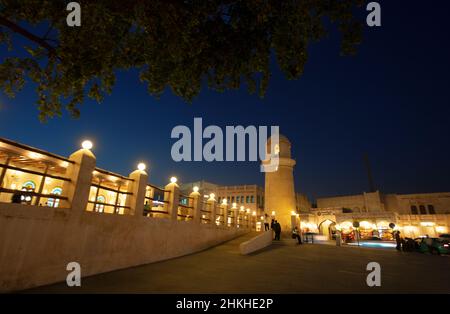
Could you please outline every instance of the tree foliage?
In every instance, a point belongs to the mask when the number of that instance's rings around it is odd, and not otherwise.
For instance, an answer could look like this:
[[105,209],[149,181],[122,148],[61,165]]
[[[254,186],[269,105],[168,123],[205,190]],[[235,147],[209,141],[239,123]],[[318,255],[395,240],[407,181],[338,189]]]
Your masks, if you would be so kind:
[[[0,45],[6,45],[11,49],[24,49],[27,53],[20,57],[5,57],[0,64],[0,86],[8,95],[13,96],[30,80],[36,83],[40,116],[42,120],[60,114],[65,106],[74,117],[79,116],[79,107],[87,96],[101,102],[105,94],[111,93],[115,82],[115,70],[135,68],[139,70],[141,81],[146,83],[150,94],[158,97],[168,86],[177,95],[188,101],[192,100],[206,83],[209,88],[216,90],[237,89],[244,83],[250,92],[258,92],[262,97],[268,86],[271,72],[269,64],[271,55],[275,56],[279,67],[288,79],[296,79],[301,76],[308,56],[308,45],[326,36],[331,25],[337,25],[341,35],[342,54],[353,54],[361,40],[362,25],[354,15],[355,8],[362,5],[363,0],[153,0],[109,0],[79,1],[82,8],[82,27],[68,27],[66,6],[69,1],[57,0],[0,0]],[[13,36],[18,36],[25,45],[14,45]],[[47,30],[43,32],[43,24]]]

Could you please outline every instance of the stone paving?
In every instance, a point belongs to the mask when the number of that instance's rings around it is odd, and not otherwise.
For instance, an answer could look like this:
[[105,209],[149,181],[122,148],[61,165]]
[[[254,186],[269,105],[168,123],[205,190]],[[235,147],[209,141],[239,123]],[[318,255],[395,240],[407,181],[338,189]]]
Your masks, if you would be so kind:
[[[446,256],[437,256],[400,252],[394,250],[335,246],[315,244],[296,245],[294,240],[286,239],[275,243],[263,250],[248,256],[239,255],[238,245],[255,234],[250,234],[196,254],[170,260],[83,278],[81,288],[68,288],[64,283],[28,290],[27,293],[450,293],[450,259]],[[378,262],[381,266],[381,287],[368,287],[366,283],[367,272],[366,265],[370,262]]]

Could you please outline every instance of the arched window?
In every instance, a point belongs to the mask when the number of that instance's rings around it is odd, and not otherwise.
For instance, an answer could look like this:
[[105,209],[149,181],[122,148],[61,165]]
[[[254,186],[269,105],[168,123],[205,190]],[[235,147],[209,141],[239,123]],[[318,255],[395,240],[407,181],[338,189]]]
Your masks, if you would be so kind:
[[29,180],[31,181],[27,181],[22,185],[22,189],[24,189],[28,191],[32,191],[33,189],[33,192],[36,188],[36,184],[33,181]]
[[428,205],[428,213],[434,215],[435,214],[435,210],[433,205]]
[[418,213],[417,206],[413,205],[411,207],[411,212],[413,215],[417,215]]
[[95,212],[103,212],[104,210],[104,205],[102,204],[106,203],[106,198],[104,196],[100,195],[99,197],[98,195],[96,202],[98,203],[96,204],[95,205]]
[[[55,208],[59,206],[60,199],[49,198],[47,202],[47,206],[51,207],[55,207]],[[51,192],[51,194],[56,195],[62,195],[62,188],[58,187],[55,187]]]

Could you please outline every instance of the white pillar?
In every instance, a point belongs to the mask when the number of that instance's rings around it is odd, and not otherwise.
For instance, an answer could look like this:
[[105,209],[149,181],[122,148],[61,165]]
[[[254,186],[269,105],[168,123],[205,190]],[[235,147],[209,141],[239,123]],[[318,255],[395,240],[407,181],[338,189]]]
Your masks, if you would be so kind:
[[148,180],[148,175],[145,171],[141,170],[134,170],[128,177],[134,181],[129,183],[128,190],[133,195],[127,195],[126,206],[130,207],[129,209],[125,209],[123,213],[134,215],[137,217],[143,216],[143,209],[145,200],[146,188]]
[[172,182],[165,186],[164,199],[167,203],[165,203],[165,207],[169,214],[172,220],[177,220],[178,216],[179,198],[179,187],[176,182]]
[[201,198],[201,194],[197,191],[193,191],[195,192],[190,193],[189,197],[191,198],[190,201],[190,205],[193,209],[193,216],[194,214],[193,221],[196,223],[201,223],[202,220],[201,220],[203,203]]
[[228,225],[228,205],[226,203],[222,203],[220,206],[222,214],[223,214],[224,227],[227,227]]
[[96,164],[96,156],[88,149],[81,149],[73,153],[69,158],[70,162],[67,171],[67,176],[71,182],[65,181],[63,185],[63,192],[68,198],[68,204],[62,203],[62,207],[70,207],[75,211],[81,212],[85,211],[88,203],[93,174]]
[[210,214],[210,220],[213,225],[216,225],[216,218],[217,212],[216,205],[216,201],[213,194],[211,194],[209,200],[208,198],[207,202],[209,205],[211,213]]

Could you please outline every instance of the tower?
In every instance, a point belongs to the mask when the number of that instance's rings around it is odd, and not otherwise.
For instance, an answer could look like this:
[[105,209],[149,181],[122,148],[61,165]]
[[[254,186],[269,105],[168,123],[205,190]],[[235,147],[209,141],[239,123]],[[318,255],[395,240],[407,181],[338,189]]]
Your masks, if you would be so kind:
[[296,214],[296,200],[294,184],[293,170],[296,163],[291,157],[291,143],[286,137],[280,134],[279,137],[279,143],[272,145],[272,137],[268,139],[267,146],[268,158],[263,161],[263,165],[273,164],[276,158],[278,158],[278,165],[273,172],[265,172],[265,212],[270,215],[274,212],[274,217],[280,224],[283,232],[290,232],[297,220]]

